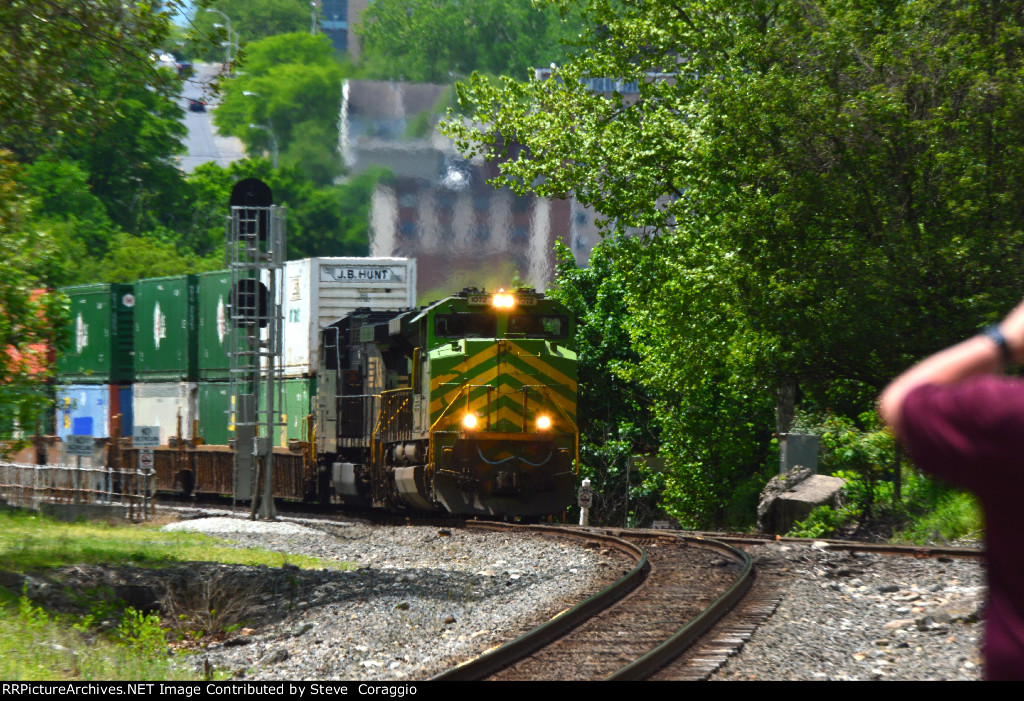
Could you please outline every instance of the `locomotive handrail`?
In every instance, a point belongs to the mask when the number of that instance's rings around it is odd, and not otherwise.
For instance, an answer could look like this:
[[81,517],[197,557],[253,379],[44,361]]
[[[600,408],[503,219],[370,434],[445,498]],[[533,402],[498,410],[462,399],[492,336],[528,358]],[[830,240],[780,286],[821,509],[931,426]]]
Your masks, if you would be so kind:
[[[412,398],[412,392],[411,388],[398,388],[400,389],[385,390],[380,393],[381,402],[380,420],[378,423],[381,435],[388,429],[393,420],[398,418],[401,415],[403,408],[407,406]],[[390,401],[391,395],[398,395],[401,393],[408,394],[402,400],[400,404],[389,414],[387,423],[383,423],[385,410],[385,394]]]
[[[398,388],[400,389],[384,390],[379,395],[368,395],[376,398],[380,398],[381,405],[376,424],[371,433],[371,461],[375,467],[377,463],[377,450],[379,445],[383,442],[380,437],[393,418],[398,416],[404,406],[409,404],[412,392],[410,388]],[[385,423],[385,408],[384,395],[394,395],[399,393],[410,393],[399,405],[396,410],[389,414],[387,423]]]
[[428,444],[429,448],[428,459],[428,470],[434,467],[436,463],[436,442],[433,437],[437,431],[436,428],[438,424],[445,416],[451,407],[455,405],[464,390],[469,388],[464,386],[459,389],[458,393],[455,397],[442,411],[438,418],[433,422],[428,430]]

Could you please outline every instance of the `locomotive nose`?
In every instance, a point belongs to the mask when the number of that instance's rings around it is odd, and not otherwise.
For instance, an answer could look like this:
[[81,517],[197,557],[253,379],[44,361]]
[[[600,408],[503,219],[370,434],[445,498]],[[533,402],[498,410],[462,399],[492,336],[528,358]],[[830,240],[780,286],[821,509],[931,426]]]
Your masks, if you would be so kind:
[[445,450],[440,464],[434,475],[434,489],[437,497],[450,512],[459,514],[532,516],[557,512],[570,502],[574,493],[575,479],[570,451],[541,434],[503,433],[489,433],[484,437],[468,435],[458,439],[451,448]]

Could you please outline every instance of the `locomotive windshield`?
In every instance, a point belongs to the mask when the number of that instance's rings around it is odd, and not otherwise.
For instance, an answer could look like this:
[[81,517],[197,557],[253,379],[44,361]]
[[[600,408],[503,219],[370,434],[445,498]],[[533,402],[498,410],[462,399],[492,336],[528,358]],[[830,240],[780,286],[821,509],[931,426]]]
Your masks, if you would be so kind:
[[510,334],[522,334],[529,337],[563,339],[568,337],[569,331],[568,317],[561,315],[510,315],[508,322],[508,330]]
[[485,338],[495,338],[497,334],[497,320],[494,315],[485,313],[465,313],[461,314],[449,314],[437,315],[435,318],[434,335],[440,338],[468,338],[472,337]]

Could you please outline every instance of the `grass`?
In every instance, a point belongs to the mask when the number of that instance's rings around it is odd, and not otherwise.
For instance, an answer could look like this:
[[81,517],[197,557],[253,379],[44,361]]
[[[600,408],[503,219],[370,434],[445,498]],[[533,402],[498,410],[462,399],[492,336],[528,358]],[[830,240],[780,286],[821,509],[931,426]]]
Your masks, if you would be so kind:
[[287,563],[303,568],[351,569],[351,564],[257,549],[233,547],[225,541],[202,534],[160,531],[158,525],[130,525],[95,522],[63,523],[34,514],[0,511],[0,568],[20,572],[40,571],[75,564],[132,565],[146,567],[157,567],[189,561],[214,561],[228,564],[261,565],[280,567]]
[[[209,582],[211,591],[195,598],[200,610],[182,612],[181,602],[169,602],[177,606],[167,621],[114,605],[100,592],[78,591],[75,596],[91,607],[92,613],[82,616],[59,615],[36,606],[25,596],[0,587],[0,680],[177,680],[205,678],[202,674],[170,657],[167,636],[200,638],[220,620],[228,631],[227,617],[229,605],[244,611],[245,592],[237,592],[237,601],[224,601],[224,594],[233,595],[221,582]],[[27,512],[0,512],[0,570],[41,574],[65,566],[77,564],[155,568],[196,561],[277,567],[289,564],[304,568],[350,569],[351,564],[256,549],[232,547],[225,541],[202,534],[160,531],[159,525],[92,522],[64,523]],[[201,621],[209,628],[183,631],[182,625]]]
[[193,680],[199,675],[174,662],[168,655],[164,634],[155,616],[145,616],[129,609],[120,626],[107,637],[91,631],[88,619],[77,622],[55,617],[21,597],[12,604],[6,603],[0,609],[0,679],[25,681],[156,680]]
[[972,495],[959,492],[952,492],[942,496],[934,508],[908,524],[906,528],[894,535],[893,541],[920,544],[931,542],[953,541],[960,539],[980,539],[984,529],[982,513],[978,502]]
[[893,483],[880,481],[874,485],[873,502],[870,517],[865,517],[865,496],[867,487],[857,474],[850,472],[833,473],[848,480],[844,491],[847,503],[838,510],[828,506],[821,506],[814,509],[806,520],[794,524],[788,535],[802,537],[822,537],[845,536],[856,527],[865,532],[883,536],[892,542],[924,545],[945,544],[958,540],[982,540],[984,527],[981,509],[975,497],[950,487],[919,473],[906,466],[903,471],[903,493],[901,499],[895,499]]

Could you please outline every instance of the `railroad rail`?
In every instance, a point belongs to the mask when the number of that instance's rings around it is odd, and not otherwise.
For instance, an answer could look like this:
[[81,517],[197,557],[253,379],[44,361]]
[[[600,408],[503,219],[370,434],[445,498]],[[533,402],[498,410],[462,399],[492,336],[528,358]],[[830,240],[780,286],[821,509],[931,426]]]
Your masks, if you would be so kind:
[[439,680],[517,679],[532,680],[545,678],[630,680],[646,678],[672,661],[719,621],[748,591],[754,579],[754,568],[748,555],[734,547],[711,540],[677,534],[629,535],[554,526],[509,526],[504,524],[469,522],[467,528],[506,529],[574,537],[608,546],[635,558],[636,565],[610,587],[515,640],[433,678]]

